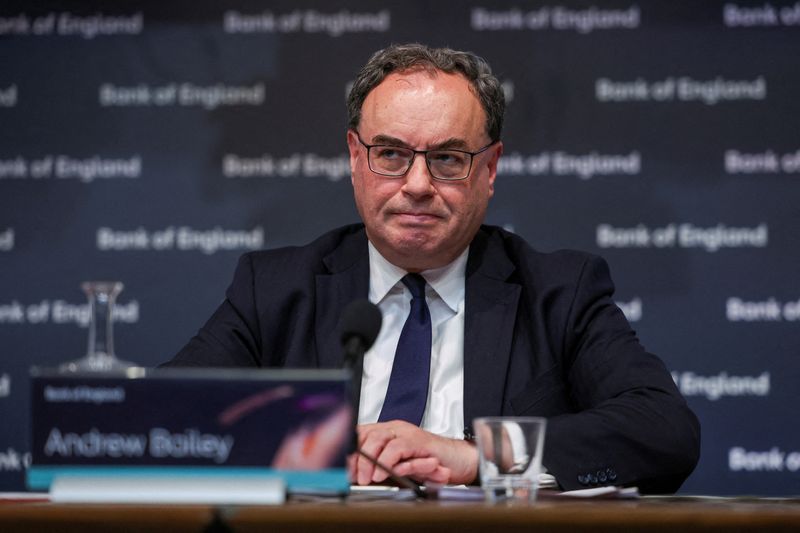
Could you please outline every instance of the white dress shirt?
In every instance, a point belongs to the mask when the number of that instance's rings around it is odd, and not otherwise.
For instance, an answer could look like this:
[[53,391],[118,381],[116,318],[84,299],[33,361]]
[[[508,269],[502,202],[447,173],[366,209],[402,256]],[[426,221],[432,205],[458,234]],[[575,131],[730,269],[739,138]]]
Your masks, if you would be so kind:
[[[455,261],[441,268],[420,272],[426,280],[426,301],[431,315],[432,343],[428,397],[421,424],[422,428],[435,434],[455,438],[463,438],[464,423],[463,412],[463,360],[465,289],[465,276],[468,248]],[[369,300],[380,308],[383,315],[381,330],[372,348],[365,353],[359,408],[359,424],[373,423],[378,420],[387,391],[396,349],[403,326],[410,311],[411,293],[400,280],[408,273],[387,261],[370,242],[369,247],[370,278],[369,287]]]

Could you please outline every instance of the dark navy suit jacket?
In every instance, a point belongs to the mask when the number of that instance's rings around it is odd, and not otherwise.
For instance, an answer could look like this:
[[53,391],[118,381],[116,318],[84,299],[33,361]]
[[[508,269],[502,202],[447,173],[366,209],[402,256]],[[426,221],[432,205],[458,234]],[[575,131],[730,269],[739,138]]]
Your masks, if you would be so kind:
[[[612,298],[614,288],[605,262],[597,256],[571,251],[537,253],[521,238],[496,227],[482,226],[471,244],[466,271],[464,362],[464,420],[470,423],[475,417],[495,415],[534,415],[548,418],[544,464],[565,490],[605,484],[636,485],[644,492],[674,492],[694,469],[699,456],[700,424],[681,396],[661,360],[645,351]],[[305,246],[247,253],[241,259],[223,304],[168,365],[337,368],[343,366],[338,327],[342,309],[353,300],[367,298],[369,283],[367,240],[362,224],[336,229]]]

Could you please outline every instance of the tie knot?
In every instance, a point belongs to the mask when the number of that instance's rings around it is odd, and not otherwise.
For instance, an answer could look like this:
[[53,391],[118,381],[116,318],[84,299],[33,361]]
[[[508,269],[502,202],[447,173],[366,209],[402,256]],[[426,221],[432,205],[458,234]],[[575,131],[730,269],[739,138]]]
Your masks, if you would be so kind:
[[421,275],[414,273],[410,273],[403,277],[401,281],[410,291],[414,299],[420,298],[424,300],[425,298],[425,289],[426,281]]

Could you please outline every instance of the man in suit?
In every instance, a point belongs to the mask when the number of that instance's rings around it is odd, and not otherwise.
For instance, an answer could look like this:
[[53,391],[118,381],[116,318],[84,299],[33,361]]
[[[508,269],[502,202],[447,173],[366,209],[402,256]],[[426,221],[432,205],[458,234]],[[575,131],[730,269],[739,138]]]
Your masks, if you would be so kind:
[[[347,134],[355,201],[363,223],[334,230],[305,246],[251,253],[242,257],[224,303],[170,364],[212,366],[341,367],[343,357],[338,341],[339,312],[351,301],[367,297],[381,308],[385,321],[374,346],[366,353],[360,382],[359,447],[400,474],[437,482],[470,483],[477,478],[478,454],[468,431],[474,417],[494,415],[534,415],[548,418],[544,465],[564,490],[607,484],[637,485],[645,492],[674,492],[695,467],[699,453],[699,426],[661,361],[644,350],[612,298],[614,287],[603,259],[578,252],[538,253],[519,237],[483,223],[503,148],[500,138],[504,108],[503,92],[486,62],[471,53],[406,44],[378,51],[358,75],[348,101],[350,122]],[[352,456],[351,473],[359,484],[383,481],[388,475],[363,458]]]

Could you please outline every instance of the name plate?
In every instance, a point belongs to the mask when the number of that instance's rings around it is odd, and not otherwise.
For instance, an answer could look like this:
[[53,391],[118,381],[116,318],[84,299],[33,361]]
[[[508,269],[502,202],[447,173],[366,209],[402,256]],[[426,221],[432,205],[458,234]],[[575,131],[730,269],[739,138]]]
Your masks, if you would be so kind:
[[349,372],[344,370],[206,369],[132,369],[123,374],[61,374],[36,368],[32,372],[32,464],[27,473],[28,488],[46,491],[58,476],[118,478],[146,476],[180,478],[225,476],[234,478],[273,477],[283,480],[289,492],[346,493],[349,487],[346,470],[346,456],[353,443],[354,422],[349,390]]

